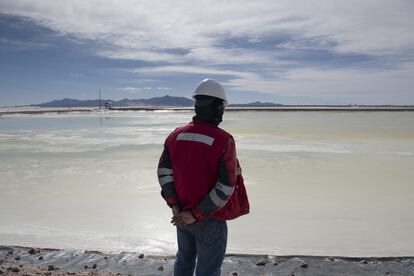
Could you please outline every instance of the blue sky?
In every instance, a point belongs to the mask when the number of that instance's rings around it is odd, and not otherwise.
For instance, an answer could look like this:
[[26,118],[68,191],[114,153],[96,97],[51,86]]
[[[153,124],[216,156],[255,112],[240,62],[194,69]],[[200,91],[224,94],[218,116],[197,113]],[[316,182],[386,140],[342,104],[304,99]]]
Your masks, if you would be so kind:
[[100,87],[104,98],[116,99],[129,98],[148,98],[156,96],[171,95],[190,97],[195,85],[204,78],[214,78],[224,85],[231,103],[243,103],[255,101],[269,101],[287,104],[414,104],[414,20],[412,15],[414,2],[410,0],[394,0],[333,1],[327,0],[292,1],[214,1],[210,0],[190,1],[105,1],[1,0],[0,8],[0,106],[32,104],[62,98],[95,99]]

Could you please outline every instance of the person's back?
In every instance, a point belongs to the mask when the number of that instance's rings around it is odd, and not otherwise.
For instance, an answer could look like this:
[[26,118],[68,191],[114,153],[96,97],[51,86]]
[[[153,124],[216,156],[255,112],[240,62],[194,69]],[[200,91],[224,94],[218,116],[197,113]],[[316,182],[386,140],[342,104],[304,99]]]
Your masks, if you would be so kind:
[[177,226],[178,252],[173,274],[183,276],[193,274],[196,256],[197,258],[196,275],[219,275],[222,262],[224,258],[227,240],[227,226],[225,221],[239,216],[248,213],[249,209],[247,197],[238,165],[233,137],[218,126],[222,119],[224,107],[227,103],[223,88],[217,82],[210,80],[205,80],[197,86],[194,94],[196,115],[190,123],[173,131],[167,138],[164,145],[164,150],[159,162],[158,171],[159,180],[162,190],[162,195],[173,211],[172,223]]
[[[174,131],[167,140],[170,151],[170,155],[174,176],[175,189],[177,196],[182,208],[185,210],[194,208],[216,184],[218,177],[218,173],[217,166],[225,150],[233,149],[227,145],[231,140],[231,136],[227,133],[214,125],[206,123],[195,118],[191,123]],[[229,171],[234,174],[236,167],[235,159],[226,164],[230,166]],[[233,178],[230,182],[236,182]]]

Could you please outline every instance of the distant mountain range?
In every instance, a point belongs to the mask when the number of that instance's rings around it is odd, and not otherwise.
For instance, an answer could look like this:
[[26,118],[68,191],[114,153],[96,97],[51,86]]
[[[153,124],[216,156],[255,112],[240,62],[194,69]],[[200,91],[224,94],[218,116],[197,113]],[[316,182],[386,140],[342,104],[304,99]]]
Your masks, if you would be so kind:
[[183,97],[174,97],[166,95],[166,96],[147,99],[123,99],[118,101],[107,99],[103,99],[100,101],[99,99],[89,100],[81,100],[66,98],[59,100],[55,100],[48,102],[36,105],[40,107],[99,107],[101,103],[102,107],[104,107],[106,103],[113,107],[121,107],[144,106],[177,106],[188,107],[194,105],[194,101],[190,99]]
[[[190,107],[194,105],[194,101],[190,99],[183,97],[176,97],[167,95],[162,97],[156,97],[148,99],[124,99],[117,101],[106,99],[98,100],[100,99],[88,100],[81,100],[66,98],[59,100],[55,100],[48,102],[32,106],[47,107],[99,107],[101,103],[104,108],[106,104],[112,107],[123,107],[146,106],[163,106],[186,107]],[[252,103],[231,105],[229,106],[248,107],[260,107],[283,106],[280,104],[271,103],[267,102],[263,103],[258,101]]]
[[243,107],[272,107],[283,106],[283,104],[269,102],[265,102],[255,101],[255,102],[244,104],[231,104],[228,106]]

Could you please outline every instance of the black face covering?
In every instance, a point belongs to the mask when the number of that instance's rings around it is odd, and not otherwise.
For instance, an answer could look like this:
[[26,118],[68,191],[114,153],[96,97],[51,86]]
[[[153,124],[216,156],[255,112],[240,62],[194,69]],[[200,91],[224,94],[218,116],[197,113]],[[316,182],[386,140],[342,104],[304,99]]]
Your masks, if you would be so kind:
[[206,122],[218,125],[222,120],[223,115],[225,106],[223,100],[214,97],[202,95],[196,96],[195,108],[196,118]]

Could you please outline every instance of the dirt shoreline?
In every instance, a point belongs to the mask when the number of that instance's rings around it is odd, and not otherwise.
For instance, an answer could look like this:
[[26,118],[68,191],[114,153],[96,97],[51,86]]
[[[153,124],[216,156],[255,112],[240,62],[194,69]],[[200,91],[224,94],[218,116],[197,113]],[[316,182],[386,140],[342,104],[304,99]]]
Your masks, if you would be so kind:
[[[129,252],[117,253],[105,253],[97,251],[63,250],[58,249],[36,248],[13,246],[0,246],[0,275],[168,275],[172,274],[175,256],[161,256],[147,255],[143,252],[133,253]],[[222,275],[285,275],[289,276],[308,275],[414,275],[414,257],[369,257],[365,258],[355,257],[325,256],[282,256],[238,254],[227,254],[222,267]]]

